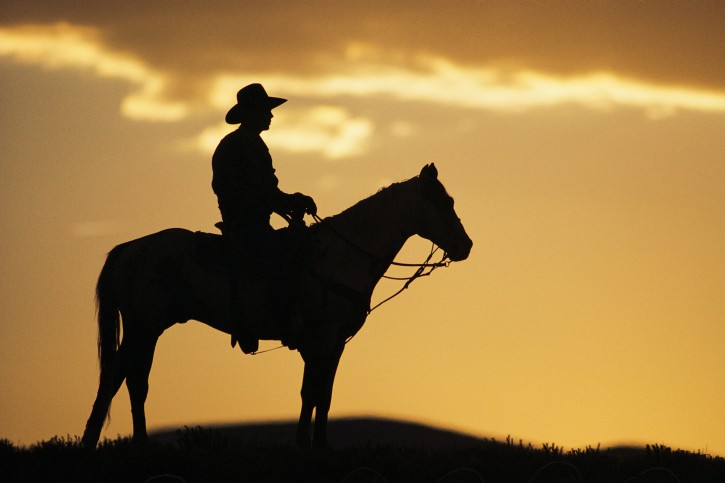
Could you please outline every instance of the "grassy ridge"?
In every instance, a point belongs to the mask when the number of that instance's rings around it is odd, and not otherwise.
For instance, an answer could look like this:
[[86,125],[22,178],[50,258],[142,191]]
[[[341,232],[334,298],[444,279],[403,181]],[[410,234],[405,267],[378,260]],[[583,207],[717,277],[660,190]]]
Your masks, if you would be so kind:
[[368,445],[326,450],[302,450],[287,444],[254,443],[230,437],[219,431],[197,427],[179,431],[173,443],[152,442],[146,448],[138,448],[125,438],[104,441],[94,452],[80,447],[78,438],[55,438],[27,447],[17,447],[7,441],[0,441],[0,482],[72,481],[77,482],[143,482],[156,475],[171,474],[181,477],[187,482],[342,482],[356,467],[372,468],[389,482],[436,482],[453,470],[463,468],[474,470],[487,482],[561,481],[547,478],[543,474],[532,480],[542,467],[554,463],[544,470],[549,474],[569,474],[576,479],[566,481],[625,482],[655,481],[640,476],[649,468],[661,467],[660,474],[675,474],[681,482],[725,482],[725,459],[653,445],[642,449],[602,450],[590,447],[582,450],[564,451],[559,447],[547,444],[539,448],[510,440],[503,442],[484,440],[464,448],[441,449]]

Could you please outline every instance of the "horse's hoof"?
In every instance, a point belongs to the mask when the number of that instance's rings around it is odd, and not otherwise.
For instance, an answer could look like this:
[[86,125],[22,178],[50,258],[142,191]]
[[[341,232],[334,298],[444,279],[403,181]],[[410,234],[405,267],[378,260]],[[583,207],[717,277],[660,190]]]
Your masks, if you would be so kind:
[[97,444],[97,441],[92,441],[91,439],[83,438],[81,440],[81,445],[83,448],[92,450],[96,448]]
[[328,446],[326,439],[321,441],[317,439],[314,439],[312,443],[314,448],[317,449],[326,449]]
[[252,338],[243,338],[238,340],[240,347],[245,354],[251,354],[256,353],[259,349],[259,340]]
[[131,440],[132,445],[138,448],[143,449],[147,448],[149,445],[150,441],[147,435],[142,435],[144,436],[133,436]]
[[311,441],[311,439],[307,436],[302,436],[298,435],[296,438],[296,443],[299,448],[304,449],[308,449],[312,446]]
[[368,467],[359,467],[346,475],[340,483],[354,483],[358,482],[375,483],[387,483],[388,480],[383,477],[378,471]]

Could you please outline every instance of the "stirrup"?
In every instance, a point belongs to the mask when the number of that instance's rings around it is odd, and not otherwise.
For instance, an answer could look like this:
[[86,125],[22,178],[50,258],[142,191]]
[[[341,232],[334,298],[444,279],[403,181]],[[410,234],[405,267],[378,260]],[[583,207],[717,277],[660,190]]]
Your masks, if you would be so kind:
[[255,338],[246,338],[238,339],[233,333],[231,336],[231,345],[233,349],[239,342],[240,349],[246,354],[251,354],[257,352],[259,348],[259,340]]

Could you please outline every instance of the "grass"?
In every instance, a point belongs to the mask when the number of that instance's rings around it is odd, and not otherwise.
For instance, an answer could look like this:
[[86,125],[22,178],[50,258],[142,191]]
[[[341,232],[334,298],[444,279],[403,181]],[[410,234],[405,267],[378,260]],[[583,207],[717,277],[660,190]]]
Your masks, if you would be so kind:
[[[373,445],[321,450],[302,450],[287,444],[251,443],[211,429],[193,427],[178,431],[174,442],[165,444],[153,442],[142,448],[133,445],[127,437],[103,441],[95,451],[82,448],[78,437],[55,437],[28,447],[17,447],[7,440],[0,440],[0,482],[21,482],[69,481],[78,482],[143,482],[156,475],[168,474],[180,476],[187,482],[340,482],[356,468],[372,468],[389,482],[435,482],[456,469],[474,470],[487,482],[529,482],[547,464],[549,473],[566,472],[581,478],[567,481],[622,482],[658,481],[638,477],[649,468],[663,468],[660,473],[674,474],[683,482],[725,482],[725,459],[679,450],[660,445],[649,445],[644,448],[603,450],[592,447],[567,451],[552,443],[537,447],[509,438],[504,442],[485,440],[467,447],[447,450]],[[534,481],[562,481],[541,476]]]

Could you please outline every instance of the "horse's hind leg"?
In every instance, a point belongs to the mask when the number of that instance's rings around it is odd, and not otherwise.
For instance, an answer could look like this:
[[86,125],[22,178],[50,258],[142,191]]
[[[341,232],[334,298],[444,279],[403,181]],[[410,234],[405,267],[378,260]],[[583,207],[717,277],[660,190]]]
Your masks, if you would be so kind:
[[145,410],[144,408],[149,386],[148,381],[158,335],[146,335],[142,338],[134,338],[133,343],[129,345],[129,357],[127,366],[126,383],[130,397],[133,425],[133,441],[139,443],[145,443],[148,439],[146,428]]
[[125,378],[126,345],[122,343],[119,349],[116,353],[116,363],[102,371],[100,376],[99,387],[92,411],[87,423],[82,439],[82,443],[85,447],[94,448],[98,442],[104,422],[108,415],[112,399],[118,391]]

